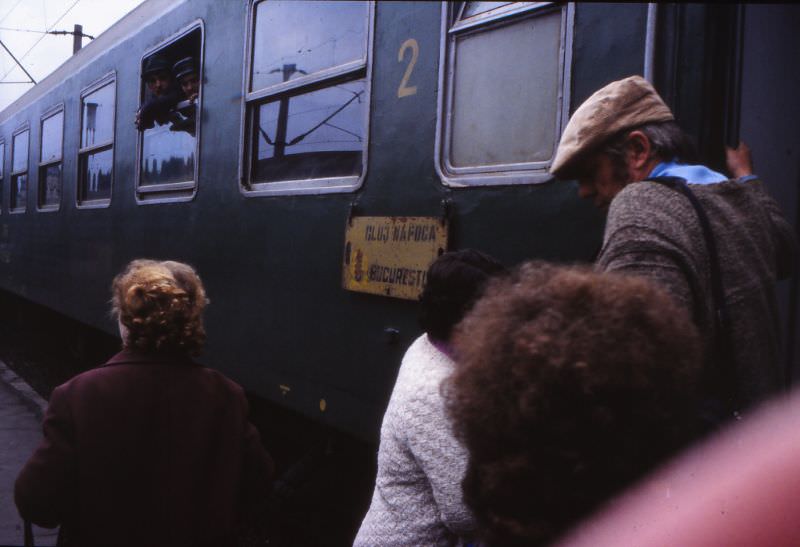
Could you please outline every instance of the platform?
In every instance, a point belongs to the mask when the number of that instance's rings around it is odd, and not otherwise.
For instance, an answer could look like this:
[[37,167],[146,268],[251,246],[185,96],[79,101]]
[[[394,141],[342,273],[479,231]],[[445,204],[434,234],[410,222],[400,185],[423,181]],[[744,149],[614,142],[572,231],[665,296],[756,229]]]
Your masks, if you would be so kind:
[[[41,419],[47,403],[38,394],[0,360],[0,547],[24,545],[23,532],[23,522],[18,513],[13,498],[13,489],[15,480],[20,470],[41,440]],[[57,529],[49,530],[34,526],[35,546],[40,547],[55,546],[57,537]]]

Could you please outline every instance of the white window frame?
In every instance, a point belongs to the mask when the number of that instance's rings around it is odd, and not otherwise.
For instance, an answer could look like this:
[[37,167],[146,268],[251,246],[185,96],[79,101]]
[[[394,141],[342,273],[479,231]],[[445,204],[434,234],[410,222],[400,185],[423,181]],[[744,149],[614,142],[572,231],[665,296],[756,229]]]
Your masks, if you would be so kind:
[[[13,131],[11,139],[12,144],[10,181],[9,190],[9,213],[14,214],[24,214],[27,210],[28,196],[30,192],[31,181],[30,172],[30,124],[26,122]],[[27,149],[27,156],[25,160],[25,169],[16,171],[14,169],[14,158],[16,153],[15,136],[27,131],[28,144]],[[26,190],[22,207],[12,208],[12,192],[14,191],[12,187],[16,177],[23,174],[27,175]]]
[[[198,191],[200,171],[200,145],[202,122],[202,102],[205,86],[203,82],[204,74],[204,59],[205,27],[202,18],[194,21],[162,42],[146,51],[139,60],[139,72],[143,66],[144,59],[166,48],[195,31],[200,29],[200,52],[197,60],[198,66],[198,76],[200,81],[199,92],[196,102],[196,125],[193,180],[189,181],[147,185],[141,185],[142,170],[141,165],[144,140],[144,131],[138,131],[135,176],[135,196],[137,205],[143,205],[190,201],[194,199]],[[142,81],[141,73],[139,73],[139,86]]]
[[[365,55],[363,59],[346,63],[251,92],[253,45],[255,34],[255,10],[258,3],[269,0],[250,0],[247,22],[247,34],[244,64],[242,118],[242,131],[240,139],[240,150],[239,189],[247,197],[283,195],[318,194],[352,192],[361,187],[366,176],[368,161],[370,108],[372,89],[372,73],[375,17],[375,1],[367,1],[367,23],[365,41]],[[365,72],[365,87],[363,133],[362,167],[360,175],[268,182],[251,182],[250,176],[253,145],[251,131],[255,110],[259,105],[276,99],[285,94],[293,96],[330,87],[342,81],[352,81],[360,78],[346,79],[362,71]]]
[[464,9],[465,3],[442,2],[438,103],[435,154],[435,168],[444,185],[455,187],[467,187],[493,185],[536,184],[552,180],[549,170],[553,157],[546,161],[463,167],[452,166],[449,162],[452,138],[452,108],[455,68],[456,38],[465,34],[481,32],[486,29],[492,29],[555,10],[562,10],[559,56],[558,102],[552,106],[557,109],[554,141],[556,146],[569,115],[572,42],[574,19],[574,4],[559,4],[552,2],[514,2],[476,15],[466,20],[451,24],[456,19],[455,8]]
[[[116,153],[115,147],[116,125],[116,113],[118,100],[116,71],[112,71],[98,79],[81,91],[78,103],[78,148],[76,169],[75,202],[77,208],[86,209],[106,208],[110,206],[114,192],[114,188]],[[83,110],[84,98],[107,85],[114,85],[114,103],[112,111],[112,125],[111,140],[81,148],[81,142],[83,127]],[[82,189],[81,166],[83,157],[95,153],[102,152],[109,148],[112,152],[112,165],[110,194],[108,198],[98,199],[85,199],[81,200],[80,196]]]
[[[64,147],[65,107],[64,103],[60,103],[48,109],[40,118],[39,131],[39,160],[37,176],[36,210],[39,212],[54,212],[60,210],[61,204],[63,200],[64,178],[64,168],[63,163]],[[58,158],[47,161],[43,161],[42,157],[44,141],[44,134],[43,130],[44,122],[60,113],[62,114],[61,133],[61,148]],[[45,169],[56,164],[61,164],[61,190],[58,205],[41,205],[41,186],[43,183],[42,174]]]

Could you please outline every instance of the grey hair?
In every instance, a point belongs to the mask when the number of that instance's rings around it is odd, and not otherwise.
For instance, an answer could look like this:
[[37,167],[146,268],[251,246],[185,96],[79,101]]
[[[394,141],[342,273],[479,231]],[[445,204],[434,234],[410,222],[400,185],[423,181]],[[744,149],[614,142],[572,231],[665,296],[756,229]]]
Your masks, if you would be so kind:
[[622,180],[628,180],[625,153],[628,145],[626,139],[631,132],[638,130],[645,134],[651,145],[651,156],[668,161],[673,159],[684,163],[695,163],[697,159],[696,148],[691,138],[673,121],[656,123],[649,123],[623,130],[612,137],[601,147],[601,152],[607,155],[611,158],[615,176]]

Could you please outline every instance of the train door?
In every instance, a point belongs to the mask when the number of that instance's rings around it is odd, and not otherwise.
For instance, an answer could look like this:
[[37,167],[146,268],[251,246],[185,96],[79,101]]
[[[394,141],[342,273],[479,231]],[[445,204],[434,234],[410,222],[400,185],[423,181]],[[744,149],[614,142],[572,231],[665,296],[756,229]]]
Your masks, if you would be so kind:
[[[779,4],[775,5],[748,4],[743,7],[741,74],[741,89],[739,111],[739,129],[741,138],[749,144],[753,154],[755,171],[762,177],[770,193],[777,201],[797,234],[800,229],[800,106],[796,97],[800,84],[800,73],[796,66],[797,53],[800,49],[800,35],[796,32],[800,25],[800,6]],[[795,272],[791,280],[780,282],[778,289],[778,299],[784,334],[786,366],[792,378],[800,378],[800,336],[798,332],[798,316],[800,312],[800,272]]]

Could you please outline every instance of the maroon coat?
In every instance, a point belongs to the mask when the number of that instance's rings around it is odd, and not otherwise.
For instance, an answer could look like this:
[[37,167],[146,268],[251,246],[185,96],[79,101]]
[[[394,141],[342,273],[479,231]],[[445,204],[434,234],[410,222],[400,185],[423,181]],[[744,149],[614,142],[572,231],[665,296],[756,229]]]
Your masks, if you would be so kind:
[[62,536],[71,546],[145,546],[227,545],[232,537],[241,506],[268,494],[274,463],[261,445],[257,430],[247,421],[248,405],[241,387],[220,373],[198,365],[187,358],[142,356],[124,350],[101,367],[81,374],[54,390],[43,424],[44,439],[21,472],[15,484],[15,500],[21,516],[45,527],[62,526]]

